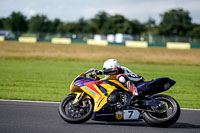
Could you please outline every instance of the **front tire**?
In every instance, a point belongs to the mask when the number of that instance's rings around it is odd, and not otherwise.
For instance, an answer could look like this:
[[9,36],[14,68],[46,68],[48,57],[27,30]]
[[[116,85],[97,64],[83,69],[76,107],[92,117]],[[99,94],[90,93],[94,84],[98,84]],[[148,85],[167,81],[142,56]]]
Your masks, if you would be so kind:
[[155,95],[152,97],[158,100],[162,103],[165,104],[166,112],[165,110],[158,112],[154,113],[150,112],[144,112],[143,116],[144,120],[148,125],[156,127],[168,127],[175,123],[178,119],[180,115],[180,107],[178,103],[177,104],[176,100],[169,96],[165,95]]
[[94,105],[91,99],[84,99],[81,104],[83,105],[79,106],[74,106],[73,102],[76,97],[76,95],[75,94],[71,94],[69,95],[60,103],[59,108],[59,114],[62,119],[69,123],[74,123],[78,124],[83,123],[87,121],[92,117]]

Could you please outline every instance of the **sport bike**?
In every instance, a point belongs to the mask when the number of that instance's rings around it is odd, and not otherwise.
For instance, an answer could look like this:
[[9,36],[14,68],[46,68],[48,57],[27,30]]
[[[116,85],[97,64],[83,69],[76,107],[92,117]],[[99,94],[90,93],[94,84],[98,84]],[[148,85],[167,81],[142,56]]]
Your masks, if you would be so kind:
[[105,80],[100,80],[95,73],[95,69],[91,69],[86,72],[81,74],[74,79],[71,84],[70,87],[71,94],[70,94],[60,103],[59,108],[59,113],[62,119],[69,123],[83,123],[91,119],[98,121],[135,121],[144,120],[148,125],[158,127],[166,127],[170,126],[175,123],[178,119],[180,115],[180,109],[179,105],[176,100],[171,97],[167,95],[157,93],[163,92],[167,90],[173,86],[176,82],[169,78],[158,78],[154,80],[150,81],[146,81],[136,84],[136,87],[140,95],[134,97],[130,91],[122,84],[117,80],[113,78],[109,78]]

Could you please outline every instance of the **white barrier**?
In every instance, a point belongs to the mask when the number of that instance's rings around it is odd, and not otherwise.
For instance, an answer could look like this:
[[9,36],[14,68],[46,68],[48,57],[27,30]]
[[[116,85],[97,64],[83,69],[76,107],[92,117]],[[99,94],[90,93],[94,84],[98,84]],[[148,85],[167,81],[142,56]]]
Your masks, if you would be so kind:
[[4,36],[0,36],[0,42],[5,40],[5,37]]
[[36,43],[37,42],[37,38],[35,37],[19,37],[18,40],[19,42],[28,43]]
[[125,46],[127,47],[140,48],[147,48],[148,46],[148,42],[146,41],[126,41]]
[[71,44],[71,39],[69,38],[52,38],[51,42],[54,44]]
[[106,40],[100,40],[96,41],[98,40],[88,39],[87,42],[88,45],[94,45],[103,46],[107,46],[108,45],[108,41]]
[[167,42],[166,47],[169,49],[190,49],[191,47],[190,43],[186,43],[176,42]]

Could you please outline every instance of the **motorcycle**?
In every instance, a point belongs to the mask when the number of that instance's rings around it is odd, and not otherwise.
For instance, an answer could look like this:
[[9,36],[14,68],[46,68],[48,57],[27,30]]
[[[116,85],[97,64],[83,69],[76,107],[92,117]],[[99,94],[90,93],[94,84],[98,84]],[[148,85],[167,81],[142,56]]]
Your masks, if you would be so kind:
[[[168,127],[175,123],[178,119],[180,115],[180,107],[175,99],[167,95],[157,93],[163,92],[167,90],[173,86],[176,82],[169,78],[158,78],[154,80],[150,81],[145,81],[135,85],[140,95],[135,97],[132,94],[126,87],[117,80],[111,78],[106,80],[99,80],[99,77],[94,73],[95,69],[91,69],[86,72],[81,74],[74,79],[70,86],[71,95],[70,93],[65,99],[63,99],[59,106],[59,114],[61,118],[65,121],[69,123],[74,123],[78,124],[83,123],[91,119],[98,121],[135,121],[144,120],[148,125],[156,127]],[[89,77],[86,76],[89,75]]]

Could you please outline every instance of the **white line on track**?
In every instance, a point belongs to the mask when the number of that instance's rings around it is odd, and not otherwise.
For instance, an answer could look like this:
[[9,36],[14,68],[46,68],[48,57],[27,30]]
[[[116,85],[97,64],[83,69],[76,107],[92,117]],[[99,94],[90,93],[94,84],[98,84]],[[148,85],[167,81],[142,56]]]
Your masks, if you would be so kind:
[[[42,101],[35,101],[21,100],[10,100],[4,99],[0,99],[0,101],[5,102],[15,102],[28,103],[46,103],[44,104],[48,103],[46,104],[53,104],[51,103],[55,104],[59,104],[61,102],[56,102]],[[196,111],[200,111],[200,109],[196,109],[186,108],[180,108],[183,110],[187,110]]]
[[48,104],[54,103],[58,104],[60,102],[56,102],[42,101],[35,101],[21,100],[12,100],[4,99],[0,99],[0,101],[11,102],[16,102],[29,103],[50,103]]
[[180,108],[183,110],[189,110],[196,111],[200,111],[200,109],[196,109],[186,108]]

